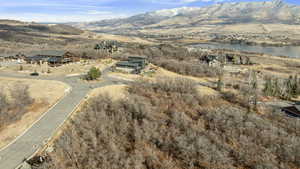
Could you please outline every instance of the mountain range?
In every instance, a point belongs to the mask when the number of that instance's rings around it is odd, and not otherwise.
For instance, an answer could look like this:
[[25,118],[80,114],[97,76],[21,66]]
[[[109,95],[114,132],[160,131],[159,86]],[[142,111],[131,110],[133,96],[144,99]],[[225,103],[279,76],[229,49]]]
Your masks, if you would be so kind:
[[243,23],[261,23],[265,24],[272,23],[291,24],[296,25],[300,24],[300,6],[286,3],[281,0],[270,0],[272,1],[256,2],[246,2],[224,3],[218,3],[210,6],[202,7],[186,7],[162,10],[141,14],[121,19],[113,19],[87,23],[78,23],[73,25],[83,29],[93,30],[100,32],[124,32],[148,29],[164,29],[190,27],[195,27],[205,25],[221,25]]

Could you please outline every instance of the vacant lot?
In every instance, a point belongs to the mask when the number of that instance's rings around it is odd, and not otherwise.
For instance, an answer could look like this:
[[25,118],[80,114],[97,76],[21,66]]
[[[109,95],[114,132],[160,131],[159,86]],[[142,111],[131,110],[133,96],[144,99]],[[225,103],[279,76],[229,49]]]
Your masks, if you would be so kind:
[[126,96],[126,85],[110,85],[112,86],[108,86],[100,88],[95,89],[90,92],[89,96],[90,98],[97,97],[97,96],[103,94],[101,95],[106,95],[110,97],[114,100],[117,100],[121,98],[125,98]]
[[[22,110],[27,110],[23,112],[16,110],[16,114],[19,118],[13,120],[5,126],[1,128],[0,133],[0,148],[6,145],[25,130],[33,123],[46,111],[64,95],[65,91],[68,87],[66,84],[60,82],[52,81],[32,80],[5,78],[0,77],[0,89],[2,89],[3,93],[8,96],[9,102],[11,97],[12,92],[17,92],[19,91],[14,89],[18,86],[22,87],[23,86],[28,86],[28,91],[29,97],[33,100],[32,104],[28,104],[27,106],[22,108]],[[22,113],[21,115],[17,113]],[[9,121],[9,119],[6,120]]]
[[[169,71],[163,68],[158,67],[153,65],[150,65],[151,67],[155,69],[156,70],[152,73],[147,73],[140,75],[129,74],[123,73],[116,73],[114,72],[109,74],[109,76],[120,79],[133,81],[138,80],[142,78],[150,80],[160,79],[169,78],[184,78],[192,80],[199,83],[212,83],[217,81],[217,79],[216,78],[206,77],[201,78],[197,77],[189,76],[176,73]],[[218,92],[211,88],[204,86],[199,85],[198,87],[197,85],[197,89],[200,93],[210,95],[218,95]]]

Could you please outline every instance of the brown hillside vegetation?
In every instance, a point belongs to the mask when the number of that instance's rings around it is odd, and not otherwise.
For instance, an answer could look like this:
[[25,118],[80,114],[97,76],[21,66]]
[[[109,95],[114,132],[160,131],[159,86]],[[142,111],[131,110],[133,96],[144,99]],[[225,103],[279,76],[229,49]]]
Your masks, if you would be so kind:
[[243,107],[229,103],[220,98],[208,98],[197,94],[194,82],[186,79],[170,79],[166,78],[155,81],[139,81],[128,87],[129,97],[114,101],[106,95],[101,95],[89,101],[78,115],[72,120],[71,125],[55,143],[55,151],[49,154],[47,161],[38,169],[116,169],[123,168],[152,169],[156,168],[171,169],[181,168],[202,169],[283,169],[291,168],[295,169],[300,168],[299,160],[300,156],[300,124],[295,120],[276,113],[266,113],[262,115],[246,111]]
[[[71,42],[77,42],[82,40],[79,35],[85,33],[82,30],[66,25],[61,24],[53,25],[42,24],[30,23],[16,21],[4,20],[0,20],[0,40],[4,42],[8,42],[12,43],[8,46],[12,47],[16,44],[13,43],[18,43],[30,45],[41,44],[45,44],[53,46],[58,45],[56,44],[64,45]],[[15,51],[18,48],[14,48]]]

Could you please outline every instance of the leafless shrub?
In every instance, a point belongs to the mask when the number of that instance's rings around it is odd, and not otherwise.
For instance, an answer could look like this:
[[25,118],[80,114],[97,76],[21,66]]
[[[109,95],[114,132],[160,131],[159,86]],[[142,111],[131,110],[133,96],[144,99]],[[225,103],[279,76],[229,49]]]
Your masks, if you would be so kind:
[[15,85],[13,90],[9,91],[11,92],[11,96],[14,102],[14,105],[18,107],[22,108],[27,105],[29,105],[33,103],[33,100],[30,95],[28,89],[29,91],[29,86],[20,84],[16,85]]
[[[12,89],[8,92],[4,92],[3,90],[0,90],[0,130],[4,127],[20,119],[27,111],[28,106],[32,104],[34,101],[30,96],[28,90],[28,86],[18,84],[20,85],[17,85]],[[10,97],[7,96],[9,95]]]
[[133,91],[142,87],[140,86],[142,86],[150,90],[151,89],[155,91],[153,92],[167,92],[171,93],[174,92],[182,94],[187,93],[196,93],[196,83],[193,81],[188,79],[182,78],[175,78],[163,77],[158,79],[154,82],[147,82],[143,80],[140,81],[134,84],[130,91],[133,92],[135,92]]
[[225,169],[231,168],[236,169],[240,168],[267,169],[299,168],[299,151],[300,137],[295,132],[300,126],[289,124],[287,128],[288,119],[284,118],[284,122],[279,121],[280,117],[273,115],[259,115],[255,113],[250,113],[239,107],[217,105],[212,109],[206,109],[201,97],[195,92],[193,83],[182,80],[166,79],[165,81],[159,80],[155,82],[141,81],[130,86],[128,90],[130,95],[125,99],[114,101],[107,96],[101,95],[89,101],[82,111],[72,122],[70,126],[56,143],[56,151],[50,155],[50,161],[42,167],[47,168],[68,168],[83,169],[87,167],[92,168],[137,168],[141,169],[158,168]]
[[215,67],[211,67],[206,64],[203,64],[199,62],[195,61],[191,62],[193,61],[187,62],[189,61],[180,61],[172,59],[153,59],[152,62],[153,63],[158,66],[162,67],[166,69],[180,74],[193,76],[198,77],[217,77],[217,76],[220,71],[219,69]]

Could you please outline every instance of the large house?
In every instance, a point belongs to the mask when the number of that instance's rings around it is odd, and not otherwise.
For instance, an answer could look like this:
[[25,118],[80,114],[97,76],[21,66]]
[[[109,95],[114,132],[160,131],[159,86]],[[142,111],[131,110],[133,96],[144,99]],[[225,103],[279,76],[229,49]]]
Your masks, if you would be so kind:
[[35,64],[33,63],[38,63],[38,64],[46,62],[51,66],[55,66],[59,65],[76,61],[77,59],[74,54],[73,54],[69,52],[61,51],[50,50],[46,50],[44,51],[32,52],[29,57],[26,57],[25,60],[28,63]]
[[300,103],[296,103],[295,105],[287,107],[282,108],[282,112],[283,110],[287,115],[295,117],[300,117]]
[[116,66],[116,70],[118,70],[129,73],[140,73],[148,64],[147,57],[143,56],[131,56],[125,61],[121,61],[117,63],[116,62],[115,68]]

